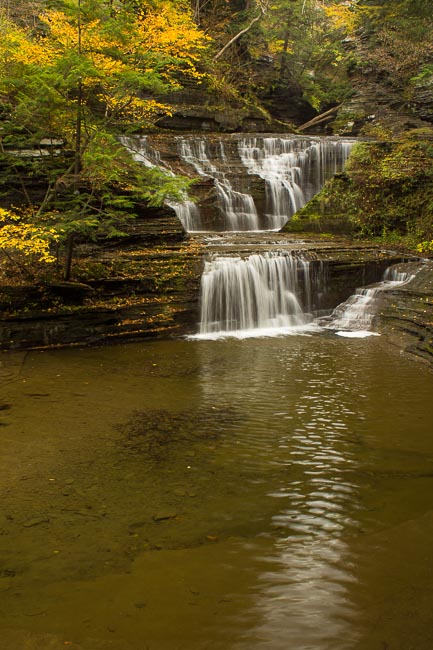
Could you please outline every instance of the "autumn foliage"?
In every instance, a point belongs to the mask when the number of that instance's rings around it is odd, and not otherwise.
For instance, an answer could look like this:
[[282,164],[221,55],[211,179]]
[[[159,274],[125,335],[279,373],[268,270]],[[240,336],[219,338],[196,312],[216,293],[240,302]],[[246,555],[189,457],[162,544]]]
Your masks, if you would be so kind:
[[[1,130],[3,162],[14,173],[25,167],[20,150],[33,150],[21,179],[37,173],[47,184],[44,197],[33,198],[28,190],[24,193],[36,225],[45,214],[50,222],[50,229],[43,232],[44,242],[51,232],[70,246],[75,234],[93,231],[120,232],[115,220],[130,217],[132,202],[126,197],[115,197],[119,193],[163,198],[177,191],[171,176],[149,172],[146,179],[142,167],[124,152],[116,134],[147,130],[158,118],[171,113],[171,106],[163,100],[166,93],[180,88],[187,78],[199,83],[205,77],[200,61],[210,41],[193,21],[188,4],[182,0],[138,0],[133,3],[97,0],[69,0],[61,3],[62,9],[44,9],[32,26],[17,24],[4,13],[0,14],[0,90]],[[19,220],[8,228],[9,235],[0,240],[0,246],[12,249],[15,239],[11,236],[22,228],[24,242],[28,240],[27,224]],[[60,148],[40,149],[40,142],[56,142]],[[49,257],[41,255],[40,260],[50,261]]]

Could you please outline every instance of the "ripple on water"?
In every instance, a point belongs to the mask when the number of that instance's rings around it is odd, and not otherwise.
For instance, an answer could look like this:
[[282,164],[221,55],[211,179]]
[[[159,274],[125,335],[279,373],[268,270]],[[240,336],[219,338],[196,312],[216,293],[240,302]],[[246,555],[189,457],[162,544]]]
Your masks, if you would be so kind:
[[[0,549],[5,566],[1,626],[19,625],[30,637],[44,629],[59,640],[77,639],[83,650],[141,648],[144,640],[150,647],[171,650],[179,639],[191,650],[224,650],[371,650],[361,642],[370,623],[364,623],[359,608],[382,620],[381,633],[405,611],[401,601],[394,612],[387,605],[395,596],[393,577],[399,558],[410,559],[411,576],[405,577],[402,593],[416,593],[433,547],[428,525],[416,523],[432,510],[433,440],[430,432],[433,415],[431,374],[384,352],[380,338],[356,341],[327,337],[292,337],[285,339],[207,342],[171,342],[121,348],[29,355],[22,383],[7,384],[5,398],[12,408],[1,413],[10,426],[5,427],[2,505],[9,517],[1,524]],[[413,612],[418,628],[427,632],[426,618]],[[399,546],[399,527],[407,529],[405,546]],[[51,395],[29,403],[25,393]],[[371,607],[365,595],[370,589]]]

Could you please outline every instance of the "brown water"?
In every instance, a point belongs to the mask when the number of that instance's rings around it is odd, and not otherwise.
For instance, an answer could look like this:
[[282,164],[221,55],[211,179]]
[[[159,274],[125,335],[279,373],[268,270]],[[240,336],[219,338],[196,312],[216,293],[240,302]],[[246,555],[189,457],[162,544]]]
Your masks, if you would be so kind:
[[0,650],[350,650],[432,650],[433,642],[433,373],[387,348],[383,338],[355,340],[320,335],[218,342],[171,341],[100,349],[2,355],[0,416],[2,513],[0,523]]

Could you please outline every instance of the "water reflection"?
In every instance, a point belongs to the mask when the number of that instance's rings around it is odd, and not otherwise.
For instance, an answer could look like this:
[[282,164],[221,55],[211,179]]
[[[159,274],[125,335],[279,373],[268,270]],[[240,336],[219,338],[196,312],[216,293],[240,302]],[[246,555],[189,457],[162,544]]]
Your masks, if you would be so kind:
[[[249,356],[248,343],[230,350],[230,362],[222,369],[218,362],[218,352],[208,347],[204,349],[202,385],[204,402],[216,404],[234,402],[242,409],[246,424],[224,439],[224,456],[249,468],[253,476],[250,480],[263,482],[268,487],[266,476],[272,466],[281,468],[267,495],[275,503],[269,535],[274,539],[273,549],[267,558],[270,567],[260,575],[254,608],[256,621],[249,640],[257,648],[287,648],[288,635],[293,648],[300,650],[310,648],[348,648],[353,646],[356,612],[350,597],[350,585],[354,582],[353,559],[344,536],[358,529],[359,489],[354,473],[359,436],[354,426],[363,417],[361,408],[354,410],[352,375],[356,377],[356,357],[348,356],[345,371],[331,372],[336,360],[323,348],[313,349],[304,357],[305,346],[290,339],[284,346],[266,343]],[[251,427],[251,412],[256,420]]]
[[347,545],[339,539],[322,539],[313,540],[281,541],[275,545],[275,556],[272,560],[273,569],[260,575],[261,589],[254,606],[258,621],[251,633],[251,640],[256,639],[255,648],[282,648],[292,647],[298,650],[333,648],[343,649],[352,648],[356,637],[356,610],[350,598],[350,585],[355,579],[349,570],[352,563]]
[[[426,638],[429,598],[423,576],[425,563],[431,556],[431,528],[433,460],[431,374],[385,352],[379,339],[355,341],[315,336],[264,340],[205,342],[170,342],[106,349],[29,355],[17,381],[4,385],[4,396],[10,408],[2,412],[3,428],[2,470],[3,504],[7,517],[0,526],[2,608],[0,612],[1,630],[12,627],[14,636],[3,637],[5,650],[28,646],[31,650],[61,647],[64,641],[75,641],[77,650],[135,650],[147,646],[153,650],[205,650],[372,650],[388,642],[387,621],[398,621],[403,599],[389,617],[386,604],[396,583],[402,593],[423,588],[424,606],[417,619],[420,637]],[[411,569],[390,580],[415,540]],[[368,636],[370,613],[374,612],[383,637]],[[39,635],[50,633],[54,639],[42,641]]]

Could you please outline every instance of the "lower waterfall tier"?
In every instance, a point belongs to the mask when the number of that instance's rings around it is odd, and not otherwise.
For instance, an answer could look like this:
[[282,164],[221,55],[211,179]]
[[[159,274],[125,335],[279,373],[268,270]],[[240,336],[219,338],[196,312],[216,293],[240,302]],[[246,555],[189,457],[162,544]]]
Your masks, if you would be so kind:
[[357,289],[355,293],[333,310],[321,311],[321,301],[329,289],[326,268],[321,262],[313,262],[291,252],[275,251],[262,254],[255,254],[245,258],[232,256],[214,258],[206,263],[201,281],[200,303],[201,311],[199,333],[193,338],[216,338],[230,336],[241,338],[256,336],[272,336],[299,332],[303,330],[314,331],[332,330],[342,336],[363,337],[373,335],[371,330],[379,297],[382,293],[409,282],[414,276],[391,267],[386,270],[381,281],[373,285]]
[[312,321],[312,287],[317,285],[317,276],[310,273],[310,262],[292,254],[276,253],[269,253],[262,255],[255,254],[244,259],[237,257],[218,257],[206,263],[201,283],[201,312],[200,335],[226,334],[268,331],[276,332],[283,329],[304,326]]

